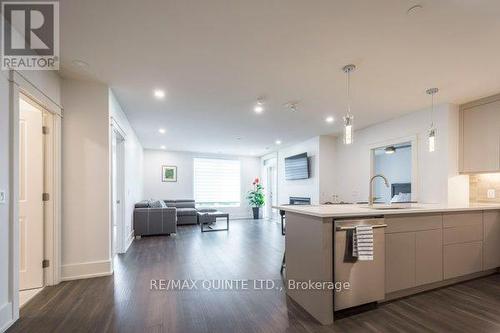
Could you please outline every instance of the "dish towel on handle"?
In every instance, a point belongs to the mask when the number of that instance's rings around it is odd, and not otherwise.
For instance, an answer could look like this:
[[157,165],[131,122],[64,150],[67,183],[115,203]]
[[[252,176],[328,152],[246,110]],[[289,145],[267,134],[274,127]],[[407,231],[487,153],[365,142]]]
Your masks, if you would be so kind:
[[353,237],[353,256],[358,258],[358,260],[363,261],[373,261],[373,226],[355,226],[355,231]]

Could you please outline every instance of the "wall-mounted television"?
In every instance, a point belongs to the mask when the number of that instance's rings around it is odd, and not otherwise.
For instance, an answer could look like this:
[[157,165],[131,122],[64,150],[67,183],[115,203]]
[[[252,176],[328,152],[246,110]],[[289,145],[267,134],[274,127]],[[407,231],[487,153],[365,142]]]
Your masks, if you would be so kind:
[[306,179],[310,177],[309,168],[309,162],[308,158],[307,153],[303,153],[285,158],[285,180],[293,180]]

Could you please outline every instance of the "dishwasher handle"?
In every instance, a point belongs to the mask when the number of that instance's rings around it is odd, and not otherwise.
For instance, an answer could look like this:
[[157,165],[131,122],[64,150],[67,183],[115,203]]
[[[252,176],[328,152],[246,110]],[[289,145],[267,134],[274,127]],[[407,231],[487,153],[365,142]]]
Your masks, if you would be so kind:
[[[337,226],[336,229],[336,231],[343,231],[356,229],[356,227],[355,226],[351,226],[347,227]],[[383,228],[387,227],[387,224],[379,224],[375,225],[370,225],[374,228]]]

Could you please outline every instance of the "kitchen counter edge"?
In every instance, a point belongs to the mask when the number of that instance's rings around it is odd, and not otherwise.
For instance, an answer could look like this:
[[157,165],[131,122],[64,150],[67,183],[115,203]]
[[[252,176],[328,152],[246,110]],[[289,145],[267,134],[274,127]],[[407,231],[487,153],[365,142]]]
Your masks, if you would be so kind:
[[273,208],[289,212],[323,218],[364,217],[374,216],[397,215],[436,213],[456,212],[471,211],[500,210],[500,204],[474,204],[458,206],[449,205],[427,204],[414,204],[411,208],[397,209],[374,209],[357,205],[287,205],[273,206]]

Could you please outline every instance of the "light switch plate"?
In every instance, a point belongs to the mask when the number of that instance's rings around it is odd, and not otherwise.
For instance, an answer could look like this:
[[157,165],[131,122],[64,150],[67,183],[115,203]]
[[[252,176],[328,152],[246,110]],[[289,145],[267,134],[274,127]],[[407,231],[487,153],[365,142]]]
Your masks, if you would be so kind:
[[5,204],[6,202],[6,192],[2,190],[0,190],[0,204]]
[[494,199],[496,197],[496,193],[495,189],[488,189],[487,192],[487,198],[490,199]]

